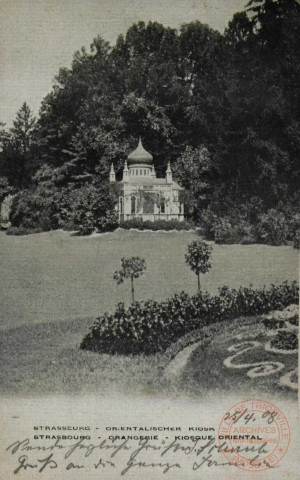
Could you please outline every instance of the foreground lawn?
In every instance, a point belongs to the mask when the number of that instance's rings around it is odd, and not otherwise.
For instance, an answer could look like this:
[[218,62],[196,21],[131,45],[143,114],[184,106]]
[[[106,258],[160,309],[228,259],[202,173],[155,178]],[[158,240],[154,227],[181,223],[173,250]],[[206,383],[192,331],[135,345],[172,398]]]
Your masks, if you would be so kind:
[[136,392],[149,389],[159,388],[161,356],[151,357],[150,358],[101,355],[83,351],[79,349],[80,342],[87,331],[93,320],[89,319],[71,321],[49,322],[3,330],[0,342],[0,385],[3,393],[27,394],[68,393],[94,391],[101,393],[110,392],[114,390],[130,391],[134,388]]
[[[117,301],[129,302],[131,285],[127,284],[118,287],[112,279],[113,272],[119,268],[121,256],[139,256],[146,259],[147,265],[145,275],[136,281],[136,298],[161,300],[183,290],[189,293],[195,293],[197,288],[196,277],[185,264],[184,256],[188,244],[197,237],[197,233],[189,232],[163,233],[118,231],[98,236],[86,237],[75,237],[66,232],[57,231],[21,237],[6,236],[4,232],[0,232],[0,252],[1,272],[0,293],[1,303],[0,334],[0,380],[2,392],[20,394],[64,393],[93,391],[103,393],[115,390],[156,394],[183,392],[198,395],[205,395],[218,389],[241,388],[254,389],[257,394],[259,389],[286,393],[271,376],[253,380],[246,376],[246,370],[231,370],[223,368],[223,360],[230,355],[227,349],[234,336],[240,333],[249,335],[261,327],[259,319],[237,320],[215,325],[205,333],[207,344],[201,344],[184,369],[184,374],[174,383],[167,381],[163,374],[165,368],[176,351],[176,345],[166,353],[147,357],[101,355],[79,350],[79,345],[96,316],[107,311],[113,311]],[[273,247],[261,245],[243,246],[239,245],[223,246],[213,245],[212,268],[209,273],[202,277],[202,288],[214,294],[220,286],[236,287],[252,284],[256,287],[297,279],[298,252],[290,247]],[[205,332],[195,332],[195,340],[202,339]],[[286,370],[289,360],[285,358]]]
[[[106,311],[112,311],[119,300],[128,303],[130,296],[130,286],[128,281],[118,287],[112,277],[115,270],[119,269],[121,256],[139,256],[146,259],[147,267],[146,274],[136,281],[136,298],[162,300],[183,290],[191,294],[196,293],[197,285],[196,276],[185,263],[184,255],[188,244],[199,237],[194,232],[170,232],[166,233],[148,232],[120,231],[92,237],[77,237],[61,231],[54,231],[45,233],[19,237],[7,236],[4,232],[0,232],[0,255],[1,271],[0,294],[1,303],[0,326],[13,326],[43,322],[78,319],[97,316]],[[247,286],[251,283],[256,287],[298,279],[298,252],[289,246],[275,247],[263,245],[213,245],[212,260],[212,269],[201,278],[202,288],[212,293],[217,293],[217,288],[226,285],[233,287]]]
[[[157,395],[190,395],[198,397],[205,397],[232,390],[236,392],[243,391],[255,396],[269,393],[296,398],[296,392],[279,385],[279,377],[297,366],[297,354],[283,355],[266,352],[263,348],[257,348],[237,359],[235,363],[251,363],[269,360],[283,362],[286,366],[281,372],[267,376],[249,379],[246,374],[249,369],[230,369],[225,367],[223,361],[232,354],[227,350],[231,345],[254,340],[264,343],[268,340],[267,331],[258,316],[225,321],[193,332],[175,344],[167,352],[147,357],[143,356],[114,356],[83,351],[78,348],[82,338],[92,323],[92,319],[43,323],[10,329],[3,329],[0,344],[0,380],[2,394],[38,395],[54,393],[65,393],[96,392],[101,394],[116,392]],[[181,375],[171,381],[164,377],[165,369],[185,346],[200,341],[184,366]]]

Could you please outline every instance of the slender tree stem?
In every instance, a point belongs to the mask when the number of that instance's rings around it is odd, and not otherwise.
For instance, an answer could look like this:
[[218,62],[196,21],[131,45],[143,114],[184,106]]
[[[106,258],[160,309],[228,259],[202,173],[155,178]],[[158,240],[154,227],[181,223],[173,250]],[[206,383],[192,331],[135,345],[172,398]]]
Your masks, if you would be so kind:
[[200,273],[197,273],[198,281],[198,293],[200,293]]
[[134,294],[134,283],[133,276],[131,276],[131,287],[132,299],[132,303],[136,302],[135,301]]

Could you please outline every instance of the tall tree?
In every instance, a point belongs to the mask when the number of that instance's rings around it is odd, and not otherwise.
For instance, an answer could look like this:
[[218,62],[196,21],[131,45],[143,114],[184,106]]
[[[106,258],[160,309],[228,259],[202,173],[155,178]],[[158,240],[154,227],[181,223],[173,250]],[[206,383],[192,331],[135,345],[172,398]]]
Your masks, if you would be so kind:
[[24,158],[28,158],[29,151],[32,143],[33,135],[34,130],[36,121],[29,107],[25,101],[17,113],[16,118],[13,123],[13,127],[11,131],[13,138],[13,140],[20,154],[24,156]]
[[185,214],[191,217],[196,221],[199,220],[199,212],[209,204],[212,197],[212,191],[218,187],[213,185],[212,177],[216,179],[216,173],[209,153],[206,147],[202,146],[194,149],[188,146],[183,153],[172,166],[173,176],[186,191],[185,198]]
[[[155,22],[139,22],[128,29],[126,35],[119,37],[115,46],[111,47],[100,36],[95,39],[89,51],[83,48],[75,54],[71,68],[61,69],[51,92],[43,101],[37,127],[39,156],[42,162],[59,169],[61,181],[72,184],[93,176],[102,184],[107,181],[110,163],[114,162],[118,174],[129,151],[135,147],[138,135],[142,135],[144,144],[154,156],[158,175],[164,174],[166,163],[170,160],[174,166],[174,174],[191,194],[193,217],[198,218],[199,210],[214,202],[226,207],[255,196],[262,198],[265,208],[275,207],[279,199],[289,200],[297,197],[297,185],[300,180],[299,156],[300,150],[300,100],[299,96],[300,60],[300,7],[295,0],[252,0],[245,11],[237,13],[229,24],[224,35],[197,21],[185,24],[177,31]],[[9,132],[9,141],[5,140],[6,160],[0,159],[0,174],[10,179],[23,169],[15,166],[17,144],[22,146],[22,136],[18,126],[14,125],[14,131]],[[16,120],[25,121],[24,112]],[[203,152],[210,152],[209,158]],[[5,167],[10,174],[4,174]]]
[[10,183],[18,188],[24,188],[30,183],[30,179],[35,167],[35,163],[34,142],[36,121],[26,101],[18,111],[15,119],[13,123],[13,127],[7,132],[2,131],[1,138],[2,151],[0,157],[0,174],[8,178]]
[[225,32],[225,39],[227,52],[226,61],[226,91],[227,114],[224,118],[221,140],[218,144],[218,159],[221,165],[221,178],[228,187],[228,194],[238,199],[241,192],[262,197],[266,206],[275,206],[280,199],[287,201],[296,191],[295,186],[299,179],[299,164],[296,153],[299,124],[300,104],[299,91],[300,37],[300,7],[295,0],[254,0],[249,2],[247,12],[236,14]]

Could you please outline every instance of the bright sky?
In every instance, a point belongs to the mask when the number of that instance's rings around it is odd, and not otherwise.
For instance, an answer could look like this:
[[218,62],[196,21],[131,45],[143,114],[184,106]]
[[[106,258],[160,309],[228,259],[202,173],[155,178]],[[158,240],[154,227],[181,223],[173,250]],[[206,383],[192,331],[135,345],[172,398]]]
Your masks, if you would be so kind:
[[135,21],[157,21],[171,27],[178,27],[183,23],[199,20],[222,32],[235,12],[242,10],[248,0],[0,0],[0,121],[10,126],[18,109],[25,100],[37,116],[41,100],[51,89],[54,77],[60,68],[70,66],[74,52],[84,46],[88,48],[94,38],[99,34],[111,43],[114,43],[118,35],[125,32]]

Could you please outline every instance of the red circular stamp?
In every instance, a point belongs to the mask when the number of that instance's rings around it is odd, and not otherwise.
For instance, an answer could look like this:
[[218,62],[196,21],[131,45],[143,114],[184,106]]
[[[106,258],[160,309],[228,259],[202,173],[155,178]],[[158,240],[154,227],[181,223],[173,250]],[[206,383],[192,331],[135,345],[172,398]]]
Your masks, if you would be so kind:
[[267,401],[251,399],[236,404],[227,411],[220,422],[218,433],[219,450],[223,453],[229,463],[241,469],[249,471],[262,471],[274,467],[282,460],[288,449],[290,441],[290,430],[288,422],[284,414],[274,405]]

